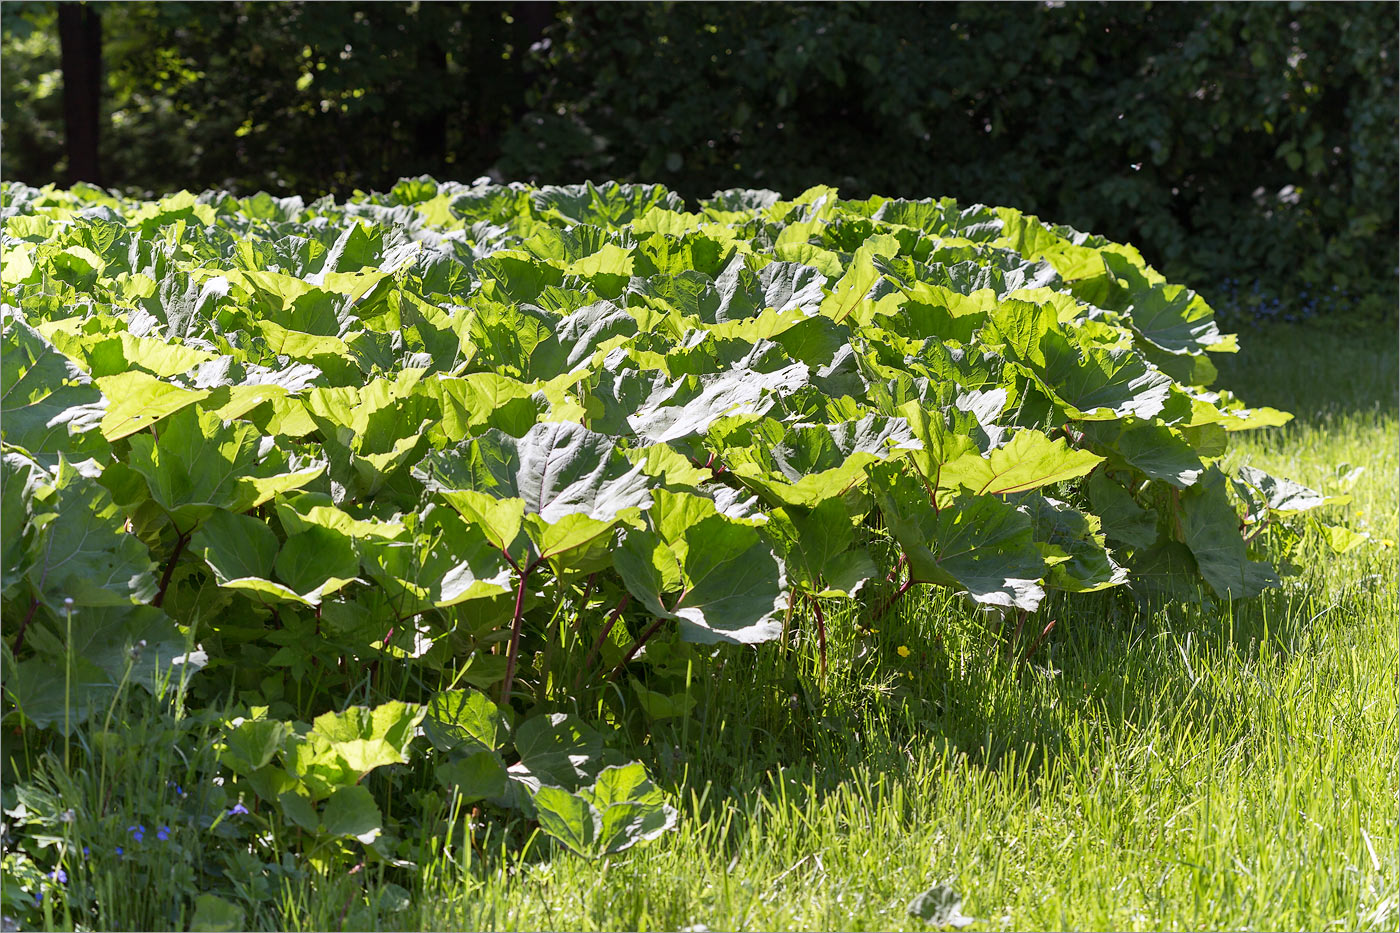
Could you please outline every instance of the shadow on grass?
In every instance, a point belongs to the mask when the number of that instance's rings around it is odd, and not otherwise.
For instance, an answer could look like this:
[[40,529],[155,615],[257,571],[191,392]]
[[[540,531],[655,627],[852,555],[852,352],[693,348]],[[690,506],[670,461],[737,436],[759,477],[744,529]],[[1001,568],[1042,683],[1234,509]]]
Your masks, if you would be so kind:
[[1213,356],[1220,374],[1215,387],[1230,389],[1251,406],[1270,406],[1294,413],[1300,422],[1317,423],[1340,416],[1372,414],[1395,417],[1399,392],[1397,370],[1400,363],[1395,324],[1363,328],[1313,321],[1296,324],[1263,324],[1242,328],[1239,332],[1240,353]]
[[[910,790],[939,760],[990,772],[1034,799],[1047,786],[1044,781],[1081,780],[1124,746],[1157,734],[1213,734],[1221,748],[1264,744],[1251,696],[1260,668],[1278,665],[1313,645],[1314,628],[1328,611],[1306,587],[1292,586],[1270,591],[1256,600],[1207,606],[1165,602],[1137,603],[1125,592],[1048,599],[1036,625],[1057,620],[1049,636],[1031,651],[1041,631],[1028,626],[1017,641],[938,591],[893,612],[873,635],[856,634],[849,616],[831,613],[832,670],[822,690],[812,647],[730,653],[722,669],[701,690],[701,702],[688,726],[655,727],[650,744],[635,750],[658,781],[685,801],[699,801],[687,817],[726,822],[729,844],[735,846],[768,803],[780,799],[795,807],[855,788],[875,805],[898,784]],[[1364,604],[1365,596],[1354,591],[1347,599]]]

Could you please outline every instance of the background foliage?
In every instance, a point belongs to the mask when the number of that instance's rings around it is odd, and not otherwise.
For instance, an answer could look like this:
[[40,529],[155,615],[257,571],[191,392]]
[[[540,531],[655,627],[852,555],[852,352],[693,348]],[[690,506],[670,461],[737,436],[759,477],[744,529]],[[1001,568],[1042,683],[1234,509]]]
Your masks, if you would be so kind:
[[[554,183],[593,179],[660,181],[693,200],[725,187],[769,187],[789,195],[815,184],[837,184],[846,197],[951,195],[965,202],[1002,203],[1137,245],[1172,278],[1201,286],[1215,303],[1265,316],[1298,317],[1342,305],[1363,316],[1394,314],[1397,265],[1396,6],[1376,3],[1134,4],[560,4],[128,3],[102,6],[106,76],[103,182],[148,191],[185,187],[345,194],[419,172],[468,180],[478,174]],[[35,183],[66,179],[54,3],[5,4],[3,124],[6,178]]]

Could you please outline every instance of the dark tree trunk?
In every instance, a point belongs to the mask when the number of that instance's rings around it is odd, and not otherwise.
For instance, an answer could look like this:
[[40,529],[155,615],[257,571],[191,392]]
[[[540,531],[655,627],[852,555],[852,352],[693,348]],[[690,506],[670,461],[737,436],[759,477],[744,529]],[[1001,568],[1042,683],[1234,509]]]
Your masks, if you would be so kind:
[[[440,107],[431,112],[420,114],[414,123],[413,130],[415,150],[413,155],[419,171],[441,177],[447,176],[446,161],[448,146],[448,114]],[[419,62],[419,73],[431,76],[431,84],[435,86],[446,85],[448,72],[448,57],[445,48],[435,40],[427,45]]]
[[513,4],[512,15],[517,25],[517,35],[522,41],[517,53],[523,55],[527,53],[530,45],[541,38],[546,27],[552,23],[555,17],[555,3],[550,0],[519,0]]
[[100,99],[102,62],[100,13],[92,3],[63,2],[58,4],[57,12],[63,82],[65,133],[69,182],[83,181],[102,184],[99,156]]

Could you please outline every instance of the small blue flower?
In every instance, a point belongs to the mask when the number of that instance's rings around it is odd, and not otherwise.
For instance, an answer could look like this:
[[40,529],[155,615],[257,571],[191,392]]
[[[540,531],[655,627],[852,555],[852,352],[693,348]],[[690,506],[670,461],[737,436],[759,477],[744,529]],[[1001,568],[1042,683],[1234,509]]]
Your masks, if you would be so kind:
[[248,809],[240,802],[239,802],[227,812],[231,816],[240,815],[244,815],[249,813]]
[[34,896],[34,902],[37,907],[42,903],[43,897],[43,892],[37,892]]
[[89,851],[89,847],[85,846],[82,849],[82,853],[85,860],[89,856],[90,852]]
[[161,826],[158,831],[157,835],[157,839],[163,842],[168,840],[169,836],[169,826]]
[[131,832],[136,842],[139,843],[143,841],[145,830],[144,825],[134,825],[127,828]]
[[61,884],[66,883],[68,879],[66,872],[60,867],[49,873],[49,878],[56,881]]
[[119,857],[124,855],[123,848],[119,846],[115,846],[115,852]]

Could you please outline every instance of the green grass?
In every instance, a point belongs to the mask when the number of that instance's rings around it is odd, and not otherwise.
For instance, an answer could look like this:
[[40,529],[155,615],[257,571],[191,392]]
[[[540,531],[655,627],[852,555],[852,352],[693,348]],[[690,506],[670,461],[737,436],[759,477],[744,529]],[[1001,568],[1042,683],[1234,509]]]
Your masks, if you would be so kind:
[[[304,929],[920,929],[905,905],[933,883],[952,883],[979,929],[1395,929],[1400,922],[1397,713],[1397,361],[1393,333],[1361,338],[1279,328],[1242,335],[1245,353],[1222,367],[1221,382],[1251,403],[1288,408],[1300,416],[1285,428],[1237,437],[1230,457],[1354,499],[1326,516],[1372,537],[1347,555],[1330,555],[1315,534],[1304,541],[1300,573],[1259,600],[1211,609],[1176,603],[1138,606],[1120,593],[1051,603],[1040,615],[1057,623],[1032,653],[1037,631],[1013,637],[942,594],[907,601],[866,634],[831,605],[831,671],[822,679],[810,638],[791,649],[734,652],[700,683],[697,710],[635,750],[682,811],[676,832],[608,859],[591,863],[551,848],[538,836],[470,844],[463,815],[426,840],[414,891],[386,886],[382,864],[353,875],[307,867],[252,866],[248,895],[262,905],[245,924]],[[116,754],[99,741],[50,771],[49,792],[82,814],[118,800],[106,824],[80,826],[94,859],[69,882],[100,897],[104,930],[189,923],[176,912],[179,867],[202,857],[193,829],[140,860],[110,856],[127,831],[125,813],[175,812],[169,789],[199,766],[172,753]],[[173,748],[173,737],[155,732],[126,748]],[[66,915],[49,910],[46,925],[68,927]]]

